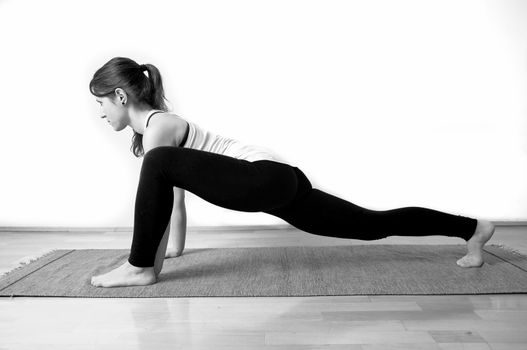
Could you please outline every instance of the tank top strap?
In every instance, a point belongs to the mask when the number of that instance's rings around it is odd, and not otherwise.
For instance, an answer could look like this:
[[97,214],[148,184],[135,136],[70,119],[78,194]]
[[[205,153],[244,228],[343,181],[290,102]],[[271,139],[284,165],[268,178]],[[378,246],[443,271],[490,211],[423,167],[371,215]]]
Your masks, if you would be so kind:
[[178,147],[184,147],[184,146],[187,141],[189,134],[189,133],[191,126],[189,121],[187,121],[187,127],[183,138],[180,143]]
[[148,126],[149,121],[152,116],[157,113],[162,113],[165,111],[159,110],[154,110],[150,112],[146,119],[145,128],[145,130]]

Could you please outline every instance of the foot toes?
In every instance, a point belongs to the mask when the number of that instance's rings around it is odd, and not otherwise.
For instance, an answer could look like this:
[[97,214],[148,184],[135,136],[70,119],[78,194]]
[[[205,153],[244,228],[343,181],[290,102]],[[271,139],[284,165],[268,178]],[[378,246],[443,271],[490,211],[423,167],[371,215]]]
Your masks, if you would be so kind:
[[95,285],[96,287],[100,285],[98,278],[95,276],[91,278],[91,283],[94,287]]
[[463,267],[478,267],[482,266],[483,262],[484,261],[480,258],[475,256],[467,255],[460,259],[456,262],[458,266]]
[[457,260],[456,264],[461,267],[466,267],[466,262],[465,258],[460,258],[462,259]]

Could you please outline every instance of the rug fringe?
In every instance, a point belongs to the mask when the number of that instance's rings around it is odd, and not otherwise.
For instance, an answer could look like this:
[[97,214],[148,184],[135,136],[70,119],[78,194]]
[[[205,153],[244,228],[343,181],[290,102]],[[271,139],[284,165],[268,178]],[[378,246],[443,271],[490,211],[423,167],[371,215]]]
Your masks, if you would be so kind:
[[492,244],[489,246],[494,246],[502,249],[514,255],[522,258],[526,258],[527,257],[526,254],[523,253],[509,246],[507,246],[503,244],[499,244],[495,243],[496,244]]
[[4,272],[0,274],[0,278],[2,278],[6,277],[10,274],[20,269],[29,264],[56,252],[59,249],[51,249],[53,250],[46,251],[43,253],[36,255],[31,256],[27,256],[21,259],[17,262],[17,266],[10,270],[6,272]]

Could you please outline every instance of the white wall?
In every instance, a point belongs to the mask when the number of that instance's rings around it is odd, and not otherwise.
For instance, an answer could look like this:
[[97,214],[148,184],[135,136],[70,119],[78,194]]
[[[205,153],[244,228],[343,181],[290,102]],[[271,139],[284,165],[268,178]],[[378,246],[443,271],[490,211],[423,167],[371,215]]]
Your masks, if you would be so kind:
[[[486,1],[337,1],[329,0],[195,1],[118,1],[0,0],[1,74],[0,78],[2,167],[0,173],[0,226],[133,226],[133,211],[141,161],[130,153],[131,128],[117,133],[104,121],[87,85],[96,69],[114,56],[130,57],[140,63],[154,63],[161,71],[173,112],[215,132],[272,149],[306,173],[316,187],[368,208],[381,210],[404,206],[422,206],[453,213],[496,220],[527,220],[527,103],[527,1]],[[279,219],[262,213],[241,213],[216,207],[189,193],[187,197],[188,225],[286,224]]]

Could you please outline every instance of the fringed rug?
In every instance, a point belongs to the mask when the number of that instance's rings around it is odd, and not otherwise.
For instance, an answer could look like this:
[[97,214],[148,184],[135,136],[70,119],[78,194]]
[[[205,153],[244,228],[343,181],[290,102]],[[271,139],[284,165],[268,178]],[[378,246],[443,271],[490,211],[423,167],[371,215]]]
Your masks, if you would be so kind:
[[107,272],[123,264],[129,256],[129,250],[55,250],[0,277],[0,296],[91,297],[100,298],[123,297],[199,297],[328,296],[351,295],[409,295],[527,293],[527,257],[523,255],[496,245],[485,246],[484,265],[479,268],[460,268],[455,262],[466,253],[466,245],[345,245],[347,246],[224,248],[186,249],[181,257],[165,259],[163,269],[156,284],[144,286],[103,288],[91,286],[90,281],[92,276]]

